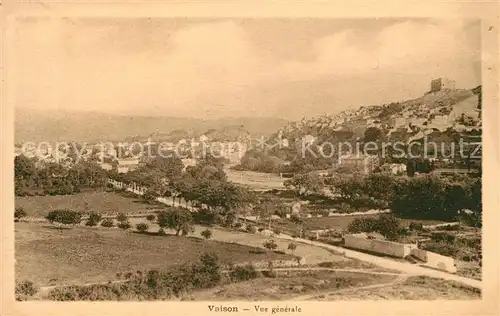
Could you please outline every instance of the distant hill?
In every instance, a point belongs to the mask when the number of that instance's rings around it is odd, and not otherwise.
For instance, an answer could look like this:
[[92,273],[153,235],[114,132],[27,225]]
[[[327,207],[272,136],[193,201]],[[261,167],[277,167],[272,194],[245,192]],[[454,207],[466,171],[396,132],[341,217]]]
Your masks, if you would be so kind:
[[256,136],[271,134],[286,125],[288,121],[278,118],[264,118],[252,117],[211,119],[207,120],[188,118],[132,116],[123,116],[92,112],[57,110],[42,110],[26,108],[16,108],[15,113],[15,143],[21,143],[27,141],[39,142],[44,141],[52,142],[59,141],[94,142],[99,141],[116,141],[153,138],[157,140],[188,137],[192,135],[200,135],[211,130],[218,130],[221,137],[224,133],[233,134],[241,133]]

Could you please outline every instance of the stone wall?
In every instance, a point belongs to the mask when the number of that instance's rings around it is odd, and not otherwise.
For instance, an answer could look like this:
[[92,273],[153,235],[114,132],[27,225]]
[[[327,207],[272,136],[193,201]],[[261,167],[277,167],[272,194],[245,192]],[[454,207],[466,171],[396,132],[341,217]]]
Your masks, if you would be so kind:
[[421,265],[428,267],[452,273],[458,272],[455,263],[455,259],[450,257],[445,256],[432,252],[420,249],[412,249],[410,254],[421,260],[425,262]]
[[354,234],[350,235],[345,235],[344,238],[345,246],[350,248],[362,250],[367,251],[374,253],[386,255],[394,257],[403,258],[410,254],[412,248],[416,248],[416,245],[398,243],[389,241],[372,239],[368,239],[364,234]]

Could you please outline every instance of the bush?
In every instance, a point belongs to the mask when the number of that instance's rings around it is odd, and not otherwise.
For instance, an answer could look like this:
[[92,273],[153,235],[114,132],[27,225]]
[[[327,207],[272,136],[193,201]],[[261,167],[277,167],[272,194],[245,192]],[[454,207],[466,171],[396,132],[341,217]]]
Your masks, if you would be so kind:
[[118,228],[126,230],[127,229],[131,228],[131,225],[129,221],[127,220],[128,221],[123,221],[118,224]]
[[100,214],[96,212],[90,212],[89,216],[89,220],[95,222],[96,224],[101,221],[102,217],[101,214]]
[[332,268],[335,267],[335,263],[333,262],[321,262],[317,265],[320,267],[328,268]]
[[251,225],[247,225],[246,230],[249,233],[253,233],[254,235],[257,231],[257,228],[255,226]]
[[90,219],[86,221],[85,224],[87,226],[97,226],[98,224],[99,223],[91,219]]
[[114,227],[114,223],[112,219],[108,218],[104,219],[101,223],[101,226],[106,227]]
[[209,229],[205,229],[207,230],[203,230],[201,233],[201,236],[206,239],[207,239],[207,240],[211,238],[212,234],[212,230],[211,232]]
[[119,222],[126,222],[128,219],[127,215],[123,213],[119,213],[116,217],[116,220]]
[[165,236],[166,234],[166,233],[163,228],[160,228],[158,232],[156,233],[161,236]]
[[290,242],[287,249],[292,251],[293,252],[296,250],[297,246],[297,244],[293,242]]
[[240,222],[236,222],[234,225],[235,228],[240,228],[244,225]]
[[15,208],[14,217],[17,221],[18,220],[26,216],[27,216],[27,214],[24,209],[25,208],[19,207],[17,208]]
[[422,223],[412,222],[411,222],[408,227],[410,231],[415,231],[419,232],[423,231],[423,225]]
[[275,250],[278,246],[274,240],[268,240],[264,242],[263,245],[266,249],[271,250]]
[[229,276],[230,276],[232,282],[238,282],[247,281],[255,278],[258,276],[257,272],[253,266],[251,265],[247,265],[245,266],[239,266],[233,267],[233,269],[229,272]]
[[265,254],[266,252],[267,251],[258,248],[256,249],[249,250],[249,253],[254,254]]
[[136,225],[137,232],[138,231],[142,233],[147,231],[149,227],[148,224],[144,223],[139,223],[137,224]]
[[275,272],[271,270],[265,270],[260,273],[265,277],[270,278],[276,278],[277,276]]
[[274,228],[273,232],[276,236],[277,235],[281,234],[281,229],[279,228]]
[[146,217],[146,219],[152,223],[155,221],[156,217],[156,216],[152,214],[148,214]]
[[[54,210],[49,212],[45,218],[50,222],[52,223],[56,222],[56,223],[68,225],[69,224],[75,225],[80,223],[82,214],[79,212],[74,211],[70,210]],[[62,232],[62,227],[59,227],[61,230]]]
[[33,282],[26,280],[16,284],[15,291],[16,300],[20,301],[21,300],[25,300],[30,297],[36,294],[38,290],[34,284]]

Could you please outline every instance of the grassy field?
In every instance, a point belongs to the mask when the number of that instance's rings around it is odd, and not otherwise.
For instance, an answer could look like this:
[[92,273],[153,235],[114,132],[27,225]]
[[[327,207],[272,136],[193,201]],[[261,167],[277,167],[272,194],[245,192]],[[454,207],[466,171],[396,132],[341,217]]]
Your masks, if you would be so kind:
[[481,299],[481,295],[480,290],[463,285],[453,281],[449,281],[423,276],[412,276],[402,283],[380,288],[370,289],[363,289],[351,292],[347,296],[341,293],[328,295],[325,297],[319,296],[314,300],[442,300],[440,299],[455,300]]
[[278,276],[274,278],[261,277],[253,280],[220,286],[212,289],[200,291],[184,296],[184,300],[247,300],[253,301],[262,300],[280,300],[291,299],[305,295],[312,295],[319,293],[375,284],[391,282],[397,276],[387,275],[373,275],[361,273],[322,271],[310,271],[308,272],[296,272],[283,276]]
[[38,217],[45,216],[50,210],[59,209],[70,209],[79,211],[83,211],[87,210],[100,212],[102,214],[115,214],[119,212],[128,213],[132,213],[143,212],[148,209],[158,208],[156,206],[147,204],[137,197],[127,196],[126,193],[121,194],[112,192],[84,192],[73,195],[47,196],[15,197],[15,207],[23,207],[29,216]]
[[223,262],[230,262],[267,261],[273,259],[292,259],[290,255],[278,254],[271,252],[255,253],[256,248],[230,243],[226,243],[189,237],[162,236],[146,235],[114,229],[96,228],[91,229],[78,227],[63,230],[62,233],[48,225],[29,223],[16,223],[15,229],[16,280],[30,280],[41,286],[57,284],[73,284],[95,282],[104,282],[117,279],[116,274],[146,270],[156,268],[165,268],[195,260],[204,252],[215,252]]

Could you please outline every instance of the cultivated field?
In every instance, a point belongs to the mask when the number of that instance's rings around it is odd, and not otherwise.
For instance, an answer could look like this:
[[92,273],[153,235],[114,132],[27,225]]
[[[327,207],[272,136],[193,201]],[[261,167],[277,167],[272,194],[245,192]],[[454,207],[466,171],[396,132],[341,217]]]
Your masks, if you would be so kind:
[[232,262],[265,261],[277,259],[293,259],[290,255],[267,252],[256,253],[257,248],[235,244],[189,237],[159,236],[139,234],[132,232],[127,232],[116,229],[78,227],[66,229],[61,232],[47,224],[23,223],[15,223],[15,234],[16,280],[30,280],[41,286],[59,284],[77,284],[95,282],[104,282],[117,279],[117,273],[134,272],[138,270],[144,271],[150,269],[166,268],[195,260],[204,252],[215,252],[223,262]]
[[283,183],[285,179],[278,176],[274,174],[257,172],[251,171],[241,171],[233,170],[226,168],[224,171],[226,172],[228,181],[239,184],[253,190],[258,191],[264,191],[276,189],[284,189]]
[[140,198],[129,196],[124,193],[120,194],[112,192],[97,192],[84,192],[73,195],[45,196],[37,196],[15,197],[15,207],[23,207],[29,216],[36,217],[44,217],[50,210],[59,209],[69,209],[77,211],[85,211],[87,210],[100,212],[102,214],[115,214],[119,212],[128,213],[143,212],[148,209],[152,209],[157,208],[157,206],[146,204]]

